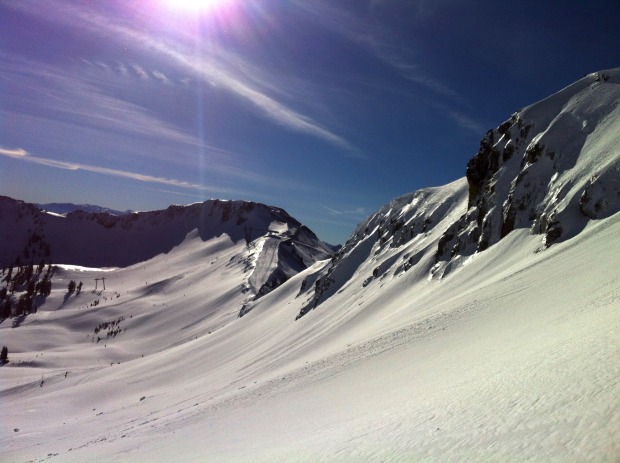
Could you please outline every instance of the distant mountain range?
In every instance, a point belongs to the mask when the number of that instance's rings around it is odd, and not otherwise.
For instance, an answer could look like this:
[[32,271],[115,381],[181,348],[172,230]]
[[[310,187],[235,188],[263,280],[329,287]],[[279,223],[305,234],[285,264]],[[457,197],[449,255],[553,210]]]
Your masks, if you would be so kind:
[[35,204],[36,206],[45,211],[63,215],[71,212],[78,211],[97,213],[105,213],[118,216],[132,213],[132,210],[119,211],[108,208],[95,205],[85,204],[81,204],[79,205],[71,203],[48,203],[46,204]]

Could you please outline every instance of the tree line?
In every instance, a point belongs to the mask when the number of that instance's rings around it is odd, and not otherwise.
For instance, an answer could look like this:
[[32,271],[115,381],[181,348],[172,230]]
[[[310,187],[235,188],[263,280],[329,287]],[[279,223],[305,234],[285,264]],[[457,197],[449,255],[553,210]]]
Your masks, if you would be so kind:
[[47,266],[43,260],[36,267],[33,263],[23,266],[17,265],[2,269],[0,280],[0,319],[4,319],[24,315],[35,312],[38,306],[51,293],[52,285],[51,279],[55,269],[50,262]]

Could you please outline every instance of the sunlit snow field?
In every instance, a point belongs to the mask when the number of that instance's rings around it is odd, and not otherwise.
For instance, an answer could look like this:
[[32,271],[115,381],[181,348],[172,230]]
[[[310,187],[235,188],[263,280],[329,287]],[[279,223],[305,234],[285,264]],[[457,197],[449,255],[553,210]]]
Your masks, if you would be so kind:
[[[375,282],[390,298],[375,297],[371,283],[365,292],[347,291],[295,322],[301,300],[295,299],[303,273],[267,296],[246,316],[217,330],[226,317],[236,317],[235,298],[212,302],[209,295],[230,292],[228,272],[206,272],[192,257],[204,244],[196,240],[145,264],[107,273],[106,291],[96,294],[86,291],[63,304],[63,290],[55,291],[43,309],[13,330],[8,319],[0,326],[3,342],[12,347],[11,363],[2,369],[2,452],[6,461],[77,461],[334,461],[612,461],[620,453],[619,358],[620,272],[607,263],[620,260],[617,242],[620,225],[618,216],[592,224],[581,237],[536,254],[537,240],[525,232],[516,233],[442,281],[418,281],[413,288],[407,274]],[[93,330],[100,322],[121,318],[122,334],[93,344]],[[56,287],[73,277],[86,281],[92,272],[68,270],[59,274]],[[520,249],[508,259],[501,259],[507,249]],[[168,277],[156,286],[144,286],[164,276]],[[102,301],[96,308],[84,307],[95,299]]]

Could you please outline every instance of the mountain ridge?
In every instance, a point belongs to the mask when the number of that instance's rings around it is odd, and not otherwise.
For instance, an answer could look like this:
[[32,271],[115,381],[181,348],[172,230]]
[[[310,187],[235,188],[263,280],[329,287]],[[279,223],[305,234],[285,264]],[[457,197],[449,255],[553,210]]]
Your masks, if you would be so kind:
[[282,209],[254,202],[211,200],[186,206],[171,206],[164,210],[136,213],[118,216],[103,212],[72,211],[64,216],[46,213],[34,205],[0,196],[0,215],[10,217],[0,231],[0,259],[5,267],[42,261],[90,267],[125,267],[145,262],[160,254],[168,254],[188,239],[197,239],[205,242],[224,235],[229,239],[228,247],[242,242],[239,260],[252,269],[244,292],[250,291],[255,297],[260,297],[316,261],[328,258],[333,254],[332,249],[320,242],[314,233]]
[[[358,268],[368,273],[364,285],[389,274],[397,275],[418,265],[419,278],[443,278],[517,229],[528,229],[531,234],[542,235],[541,249],[574,237],[592,220],[606,218],[620,211],[620,130],[612,130],[620,124],[620,68],[591,74],[554,94],[517,112],[496,128],[488,131],[481,141],[479,151],[468,161],[465,178],[444,186],[419,190],[392,200],[360,224],[340,251],[335,254],[327,268],[309,278],[299,291],[313,294],[310,303],[299,312],[299,318],[318,306],[343,286]],[[439,198],[424,203],[429,191]],[[431,247],[420,245],[430,233]]]
[[130,214],[135,211],[129,210],[121,211],[101,206],[89,204],[59,203],[50,203],[40,204],[36,203],[35,205],[43,211],[64,215],[75,211],[79,211],[95,213],[107,213],[111,215],[125,215]]

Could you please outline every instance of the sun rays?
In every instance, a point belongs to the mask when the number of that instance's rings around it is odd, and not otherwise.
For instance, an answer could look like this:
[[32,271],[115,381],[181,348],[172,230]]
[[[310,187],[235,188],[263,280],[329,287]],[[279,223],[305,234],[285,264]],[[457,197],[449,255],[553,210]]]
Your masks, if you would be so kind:
[[169,8],[189,12],[199,13],[215,9],[225,4],[229,0],[160,0]]

